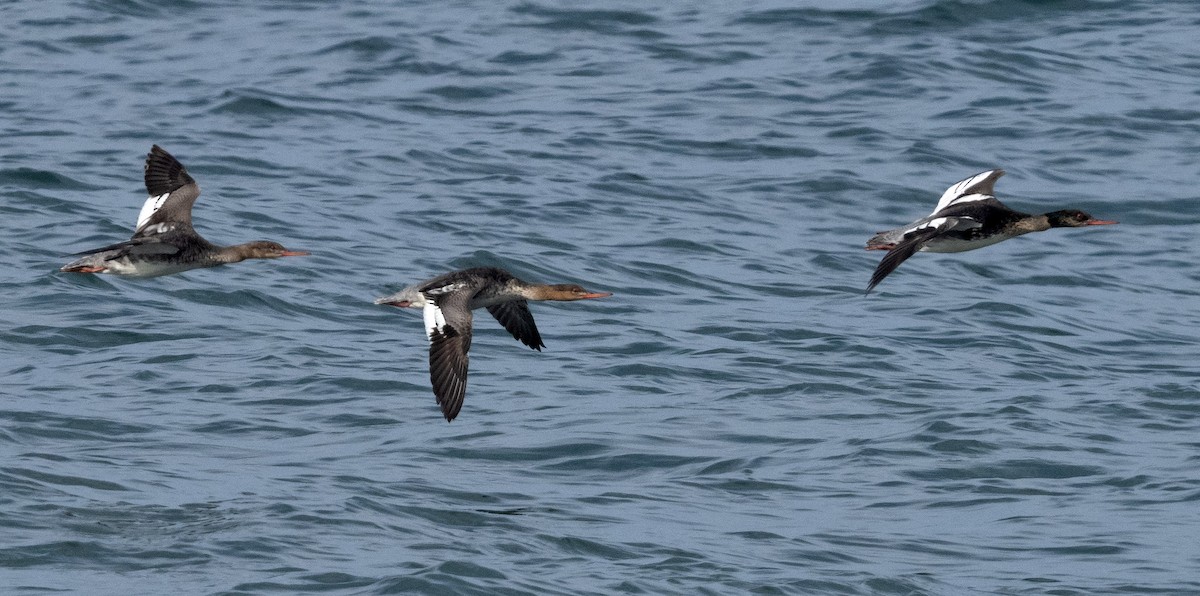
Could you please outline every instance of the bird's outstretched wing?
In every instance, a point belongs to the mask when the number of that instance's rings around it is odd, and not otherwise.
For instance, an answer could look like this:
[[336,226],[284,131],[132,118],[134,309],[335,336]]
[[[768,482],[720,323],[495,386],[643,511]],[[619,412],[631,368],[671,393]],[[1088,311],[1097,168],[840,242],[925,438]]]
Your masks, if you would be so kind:
[[981,227],[979,222],[968,217],[940,217],[906,231],[902,239],[891,248],[877,266],[872,276],[866,291],[868,293],[906,260],[936,237],[952,232],[959,232]]
[[154,145],[147,157],[145,168],[145,182],[149,197],[140,211],[134,237],[149,236],[166,233],[185,226],[190,229],[192,220],[191,214],[193,206],[200,193],[200,188],[181,163],[159,146]]
[[428,300],[423,311],[426,330],[430,343],[429,358],[431,382],[436,399],[447,421],[452,421],[458,414],[464,402],[468,370],[468,354],[471,342],[472,314],[468,306],[468,298],[464,292],[450,292],[426,296]]
[[994,198],[994,186],[999,177],[1004,175],[1005,171],[1001,169],[996,169],[983,172],[958,182],[948,188],[941,197],[930,215],[934,215],[952,205],[979,200]]
[[514,338],[533,349],[538,351],[545,346],[541,338],[526,300],[517,300],[493,305],[487,307],[488,312],[492,314]]

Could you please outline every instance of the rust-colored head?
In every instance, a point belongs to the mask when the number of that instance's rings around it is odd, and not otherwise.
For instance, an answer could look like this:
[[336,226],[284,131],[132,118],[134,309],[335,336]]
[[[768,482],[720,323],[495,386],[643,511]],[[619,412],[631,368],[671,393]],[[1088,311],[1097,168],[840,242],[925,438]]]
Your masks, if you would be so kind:
[[310,252],[289,250],[284,247],[279,243],[271,241],[256,241],[230,247],[236,250],[237,256],[241,257],[239,260],[258,258],[259,259],[268,259],[291,256],[305,256],[310,254]]
[[594,292],[587,290],[576,284],[556,284],[541,286],[537,290],[535,299],[540,300],[569,301],[600,298],[611,296],[611,292]]

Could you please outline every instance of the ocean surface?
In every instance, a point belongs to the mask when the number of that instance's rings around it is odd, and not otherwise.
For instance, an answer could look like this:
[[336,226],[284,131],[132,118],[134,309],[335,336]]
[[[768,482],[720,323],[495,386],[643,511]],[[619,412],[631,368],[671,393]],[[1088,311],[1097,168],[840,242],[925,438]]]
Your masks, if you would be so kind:
[[[1200,4],[1190,1],[1005,0],[665,2],[19,1],[0,5],[0,595],[555,594],[1043,595],[1200,594],[1200,47]],[[611,299],[531,305],[547,349],[529,351],[480,310],[463,414],[447,425],[432,398],[420,312],[373,305],[371,299],[456,267],[501,266],[530,281],[578,283]],[[147,280],[59,273],[70,254],[129,238],[143,200],[142,164],[152,143],[176,155],[203,187],[194,222],[215,243],[271,239],[312,256],[245,263]],[[1046,231],[970,253],[915,255],[868,296],[863,292],[881,253],[862,250],[867,237],[925,215],[951,183],[996,166],[1007,169],[996,196],[1022,212],[1079,208],[1120,226]]]

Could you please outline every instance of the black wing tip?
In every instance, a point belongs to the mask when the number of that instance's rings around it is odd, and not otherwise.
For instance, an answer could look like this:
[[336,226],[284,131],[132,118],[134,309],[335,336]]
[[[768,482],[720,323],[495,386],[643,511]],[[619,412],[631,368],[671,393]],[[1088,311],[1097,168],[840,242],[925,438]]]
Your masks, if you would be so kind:
[[451,422],[456,419],[460,412],[463,404],[465,400],[461,398],[456,399],[444,398],[434,392],[437,398],[437,402],[440,407],[441,411],[447,422]]
[[176,158],[160,146],[154,143],[146,157],[146,167],[150,167],[152,163],[160,162],[167,163],[179,163]]
[[867,294],[910,257],[918,251],[932,238],[938,235],[938,230],[933,228],[927,228],[912,234],[912,236],[901,241],[884,256],[875,269],[866,291]]
[[188,174],[185,167],[167,151],[155,144],[147,155],[144,168],[145,174],[145,182],[149,196],[157,196],[174,191],[186,185],[195,183],[194,179]]
[[871,291],[881,283],[896,267],[886,267],[885,262],[881,262],[877,267],[871,278],[869,283],[863,295],[869,295]]
[[453,327],[445,324],[441,329],[435,329],[431,336],[430,353],[430,377],[433,393],[443,415],[448,422],[453,421],[458,415],[465,401],[466,385],[466,374],[465,353],[461,371],[456,369],[454,356],[448,358],[442,350],[449,349],[453,350],[456,346],[446,346],[445,342],[463,334]]

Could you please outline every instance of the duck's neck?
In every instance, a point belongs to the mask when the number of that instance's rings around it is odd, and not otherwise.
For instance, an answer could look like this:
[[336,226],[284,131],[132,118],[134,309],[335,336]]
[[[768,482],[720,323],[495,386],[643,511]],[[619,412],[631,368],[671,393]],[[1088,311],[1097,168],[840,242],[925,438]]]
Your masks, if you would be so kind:
[[217,247],[210,252],[213,260],[226,264],[240,262],[251,257],[251,249],[248,244],[237,244],[237,245]]
[[1009,228],[1013,235],[1020,235],[1033,232],[1045,231],[1052,227],[1046,214],[1028,215],[1014,221]]
[[517,285],[517,290],[522,296],[528,300],[539,301],[570,300],[570,293],[553,287],[548,285],[534,284]]

